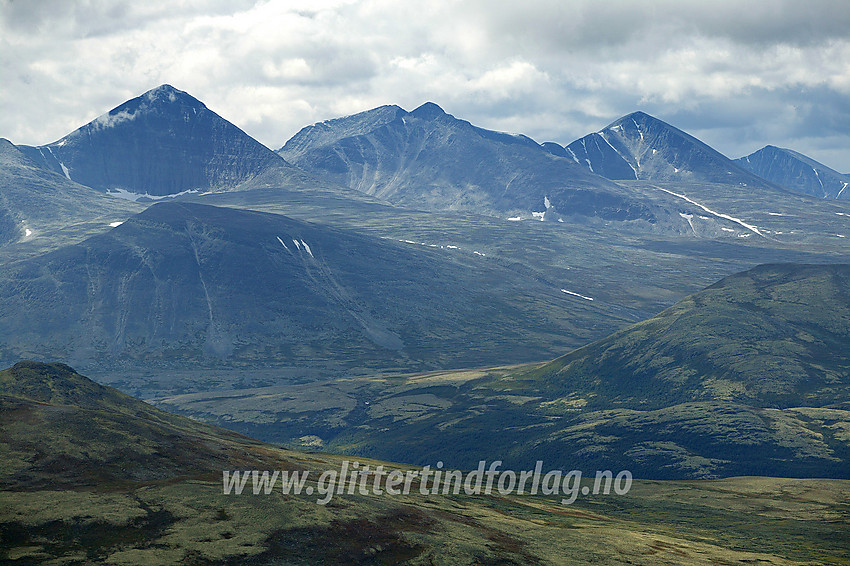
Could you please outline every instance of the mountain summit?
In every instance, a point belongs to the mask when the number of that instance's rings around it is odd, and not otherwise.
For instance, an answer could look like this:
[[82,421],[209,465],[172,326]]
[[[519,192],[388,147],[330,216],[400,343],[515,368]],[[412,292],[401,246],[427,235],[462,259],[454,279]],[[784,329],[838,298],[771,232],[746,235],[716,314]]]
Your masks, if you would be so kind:
[[37,163],[78,183],[104,191],[122,190],[141,195],[161,196],[196,190],[205,191],[226,188],[248,179],[271,166],[286,166],[282,159],[234,125],[207,108],[204,104],[187,93],[165,84],[151,90],[118,106],[56,142],[40,147],[19,146],[21,150]]
[[284,145],[278,153],[296,165],[341,184],[396,204],[432,210],[449,210],[530,218],[548,213],[551,218],[569,215],[594,216],[612,220],[654,219],[649,207],[615,184],[562,157],[557,157],[528,137],[487,130],[453,116],[431,101],[409,112],[397,106],[383,106],[361,113],[305,127]]
[[769,145],[751,154],[735,160],[738,165],[766,179],[794,190],[821,198],[838,199],[850,199],[850,191],[846,190],[850,182],[850,175],[844,175],[804,155],[792,150]]
[[604,177],[616,180],[633,180],[707,182],[742,185],[766,185],[765,180],[741,168],[732,161],[703,142],[663,121],[639,111],[622,117],[598,132],[589,134],[569,144],[566,148],[567,153],[575,162]]

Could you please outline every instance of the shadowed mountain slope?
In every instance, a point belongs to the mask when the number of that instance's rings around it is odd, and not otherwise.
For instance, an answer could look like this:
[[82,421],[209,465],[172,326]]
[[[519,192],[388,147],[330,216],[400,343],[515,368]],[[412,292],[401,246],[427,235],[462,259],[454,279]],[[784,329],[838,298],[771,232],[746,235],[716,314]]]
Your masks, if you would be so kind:
[[590,134],[569,144],[565,150],[577,163],[598,174],[610,179],[623,180],[677,181],[719,183],[746,186],[764,186],[770,183],[746,170],[698,139],[648,114],[638,111],[620,118],[599,132]]
[[850,176],[842,174],[802,154],[791,150],[768,145],[752,154],[735,160],[738,165],[766,179],[799,192],[822,198],[834,199],[839,198],[850,199],[850,191],[846,190],[850,182]]
[[474,249],[397,241],[367,236],[271,214],[188,203],[158,203],[108,233],[18,264],[0,273],[0,358],[10,360],[40,357],[104,368],[129,364],[147,368],[198,364],[247,366],[290,365],[336,369],[356,367],[427,368],[481,364],[490,359],[527,361],[581,342],[600,325],[622,325],[621,313],[569,298],[536,275],[501,266]]
[[162,85],[122,104],[55,142],[39,147],[20,146],[21,150],[40,165],[78,183],[104,191],[126,191],[139,195],[163,196],[189,191],[203,191],[226,189],[255,176],[270,167],[292,168],[276,154],[218,115],[192,96],[169,85]]
[[341,184],[400,205],[430,210],[449,210],[501,215],[516,214],[530,218],[532,212],[540,214],[550,211],[550,216],[595,216],[610,220],[654,220],[653,210],[626,191],[566,159],[554,156],[528,137],[486,130],[446,113],[437,104],[427,103],[409,113],[398,106],[384,106],[355,115],[327,121],[304,128],[282,147],[279,154],[298,166]]

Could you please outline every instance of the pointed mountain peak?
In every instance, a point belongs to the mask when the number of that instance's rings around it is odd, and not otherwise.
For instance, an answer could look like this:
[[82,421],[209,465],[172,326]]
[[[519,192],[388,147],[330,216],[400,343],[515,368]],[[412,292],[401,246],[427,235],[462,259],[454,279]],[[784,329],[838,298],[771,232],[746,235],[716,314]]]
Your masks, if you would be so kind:
[[765,147],[734,161],[741,167],[770,181],[798,192],[821,198],[836,199],[850,199],[850,178],[809,157],[794,150],[767,145]]
[[577,163],[587,166],[589,170],[610,179],[621,180],[644,180],[663,181],[708,182],[748,186],[764,186],[766,181],[740,167],[723,155],[698,139],[668,123],[642,111],[635,111],[616,120],[600,131],[586,136],[569,144],[566,148]]
[[140,115],[149,113],[164,114],[196,115],[207,108],[202,102],[185,92],[179,90],[168,84],[163,84],[123,103],[97,118],[70,135],[82,133],[88,129],[99,129],[112,127],[122,123],[132,121]]
[[640,128],[640,126],[659,126],[673,128],[668,123],[642,111],[635,111],[624,116],[616,120],[601,131],[610,130],[615,130],[619,127],[630,129]]
[[413,116],[421,119],[430,120],[441,118],[445,116],[451,116],[435,103],[431,102],[426,102],[414,110],[410,114]]
[[236,185],[258,174],[270,166],[287,166],[285,161],[240,129],[209,109],[196,98],[167,84],[163,84],[123,103],[54,143],[34,148],[22,148],[25,154],[43,167],[81,184],[103,191],[158,196],[170,195],[190,191],[222,190]]

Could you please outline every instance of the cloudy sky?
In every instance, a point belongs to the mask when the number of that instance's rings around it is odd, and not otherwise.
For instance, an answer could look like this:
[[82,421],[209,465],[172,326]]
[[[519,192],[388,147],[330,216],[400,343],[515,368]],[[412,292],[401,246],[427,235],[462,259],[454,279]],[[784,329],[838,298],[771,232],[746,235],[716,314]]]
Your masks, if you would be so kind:
[[274,150],[304,125],[390,103],[410,110],[430,99],[458,117],[487,128],[527,134],[538,141],[570,142],[638,108],[693,134],[734,159],[769,144],[796,149],[844,173],[850,172],[850,3],[846,0],[767,1],[599,0],[498,2],[433,0],[426,3],[383,0],[344,1],[150,0],[0,0],[0,136],[21,144],[41,144],[55,140],[120,103],[164,82],[185,90]]

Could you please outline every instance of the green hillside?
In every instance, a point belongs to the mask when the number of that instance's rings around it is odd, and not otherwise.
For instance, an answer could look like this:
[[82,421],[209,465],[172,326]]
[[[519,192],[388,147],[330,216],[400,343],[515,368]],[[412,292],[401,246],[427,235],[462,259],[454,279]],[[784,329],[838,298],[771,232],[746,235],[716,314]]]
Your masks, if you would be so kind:
[[[330,564],[560,564],[741,564],[762,563],[780,565],[846,562],[850,557],[846,536],[850,487],[847,481],[751,478],[709,482],[636,482],[626,495],[580,497],[568,507],[552,495],[421,495],[415,482],[410,496],[337,495],[326,505],[317,505],[315,495],[254,494],[250,486],[241,494],[222,494],[222,470],[282,470],[314,473],[341,468],[342,457],[285,450],[164,412],[88,380],[66,365],[22,362],[0,373],[0,556],[3,564],[123,564],[127,565]],[[397,465],[360,459],[361,464],[404,470]]]

